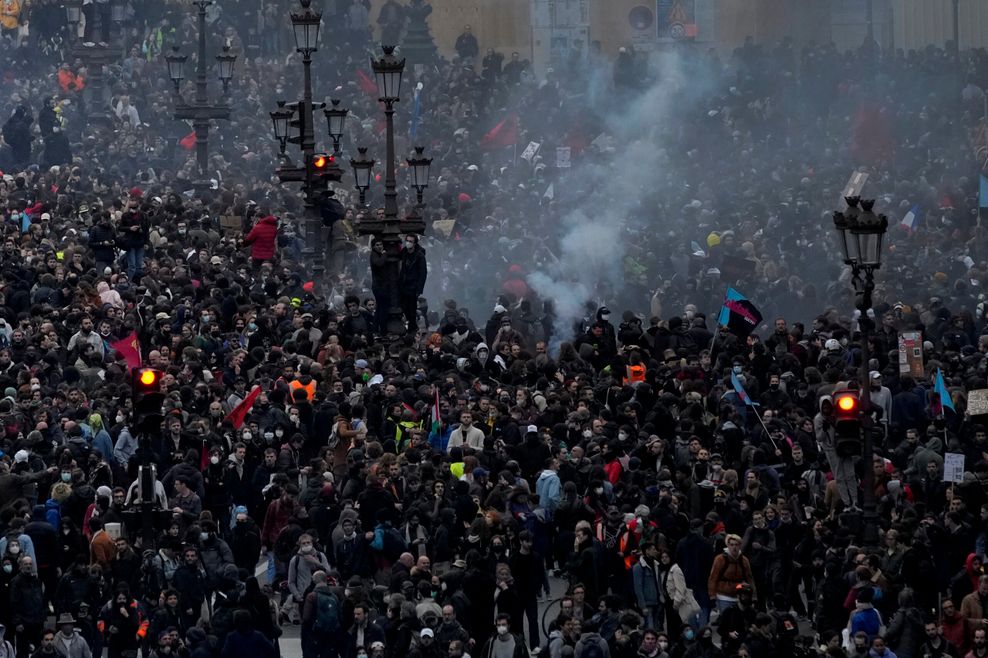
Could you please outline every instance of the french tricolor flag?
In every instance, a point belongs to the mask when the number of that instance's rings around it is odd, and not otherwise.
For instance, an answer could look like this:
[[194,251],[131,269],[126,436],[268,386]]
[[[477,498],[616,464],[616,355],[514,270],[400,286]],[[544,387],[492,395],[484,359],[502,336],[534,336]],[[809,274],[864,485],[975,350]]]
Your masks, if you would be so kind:
[[903,218],[900,223],[910,231],[914,231],[919,217],[919,207],[917,203],[910,209]]

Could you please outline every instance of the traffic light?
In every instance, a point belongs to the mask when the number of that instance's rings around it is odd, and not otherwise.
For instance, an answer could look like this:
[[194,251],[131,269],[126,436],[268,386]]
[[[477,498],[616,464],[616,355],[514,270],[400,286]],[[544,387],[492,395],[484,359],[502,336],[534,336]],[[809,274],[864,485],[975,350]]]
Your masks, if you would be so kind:
[[311,156],[310,161],[312,181],[313,188],[318,189],[326,189],[331,178],[331,171],[334,167],[334,156],[323,153],[316,153]]
[[837,454],[842,457],[851,457],[861,454],[861,429],[862,425],[861,406],[857,391],[844,391],[834,395],[835,419],[835,439]]
[[136,368],[133,372],[133,384],[134,428],[138,434],[152,433],[158,430],[163,419],[163,406],[165,394],[161,392],[162,371],[151,368]]

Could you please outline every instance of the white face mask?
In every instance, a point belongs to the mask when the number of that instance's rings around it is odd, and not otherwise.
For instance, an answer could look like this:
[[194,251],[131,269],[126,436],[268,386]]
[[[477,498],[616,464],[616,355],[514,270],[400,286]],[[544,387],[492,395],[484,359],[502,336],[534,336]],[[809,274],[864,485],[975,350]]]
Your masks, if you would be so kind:
[[508,626],[504,625],[498,625],[497,628],[497,633],[502,636],[507,634],[509,629],[508,630]]
[[220,458],[215,455],[210,458],[210,460],[211,464],[215,465],[220,463]]
[[660,651],[665,651],[668,647],[668,642],[664,640],[659,640],[658,642],[658,646]]
[[116,423],[121,424],[124,422],[125,418],[122,414],[118,414],[116,417]]
[[9,546],[9,551],[12,555],[16,555],[20,553],[21,549],[19,545],[13,545]]
[[252,440],[252,434],[249,432],[244,432],[242,435],[242,439],[245,441],[249,441]]

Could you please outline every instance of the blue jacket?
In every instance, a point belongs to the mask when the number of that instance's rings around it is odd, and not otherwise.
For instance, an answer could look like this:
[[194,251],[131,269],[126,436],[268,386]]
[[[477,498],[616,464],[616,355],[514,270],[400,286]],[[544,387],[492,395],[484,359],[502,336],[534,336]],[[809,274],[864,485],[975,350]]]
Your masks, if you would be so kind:
[[656,576],[656,569],[646,564],[644,558],[640,558],[638,562],[632,566],[632,574],[635,594],[639,608],[644,608],[661,604],[662,598],[659,588],[659,582]]
[[561,483],[558,474],[554,471],[547,469],[542,471],[536,483],[536,492],[539,498],[539,505],[548,512],[553,513],[561,500]]
[[856,610],[852,615],[851,620],[850,636],[853,637],[857,632],[862,631],[867,634],[869,643],[879,634],[882,624],[882,620],[879,612],[871,607]]

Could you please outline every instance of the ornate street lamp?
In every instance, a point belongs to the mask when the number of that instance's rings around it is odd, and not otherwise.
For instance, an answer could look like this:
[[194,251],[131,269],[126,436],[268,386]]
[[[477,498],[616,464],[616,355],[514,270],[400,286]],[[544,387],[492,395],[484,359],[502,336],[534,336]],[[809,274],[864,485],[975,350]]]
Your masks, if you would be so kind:
[[370,186],[371,182],[371,173],[376,160],[367,158],[367,147],[358,147],[358,158],[349,160],[353,170],[355,181],[355,186],[359,191],[361,207],[366,204],[366,193]]
[[870,360],[870,336],[874,328],[874,323],[867,313],[871,310],[874,285],[874,274],[881,266],[883,240],[888,228],[888,218],[884,215],[877,215],[873,212],[874,200],[862,200],[858,197],[846,197],[847,211],[834,213],[834,224],[837,231],[844,263],[852,269],[852,282],[856,295],[856,306],[860,313],[858,321],[861,344],[861,362],[859,372],[859,381],[862,436],[862,459],[864,468],[861,534],[864,546],[873,549],[878,547],[878,517],[874,486],[874,468],[873,425],[870,409],[871,405]]
[[324,109],[324,114],[327,120],[329,134],[333,142],[333,148],[334,154],[340,154],[340,142],[344,132],[344,128],[345,120],[348,115],[348,110],[339,107],[340,100],[336,99],[332,99],[330,108]]
[[411,170],[413,175],[413,186],[416,190],[417,204],[421,205],[423,202],[423,190],[428,187],[429,173],[432,159],[424,157],[424,147],[417,146],[413,148],[415,152],[413,157],[405,160]]

